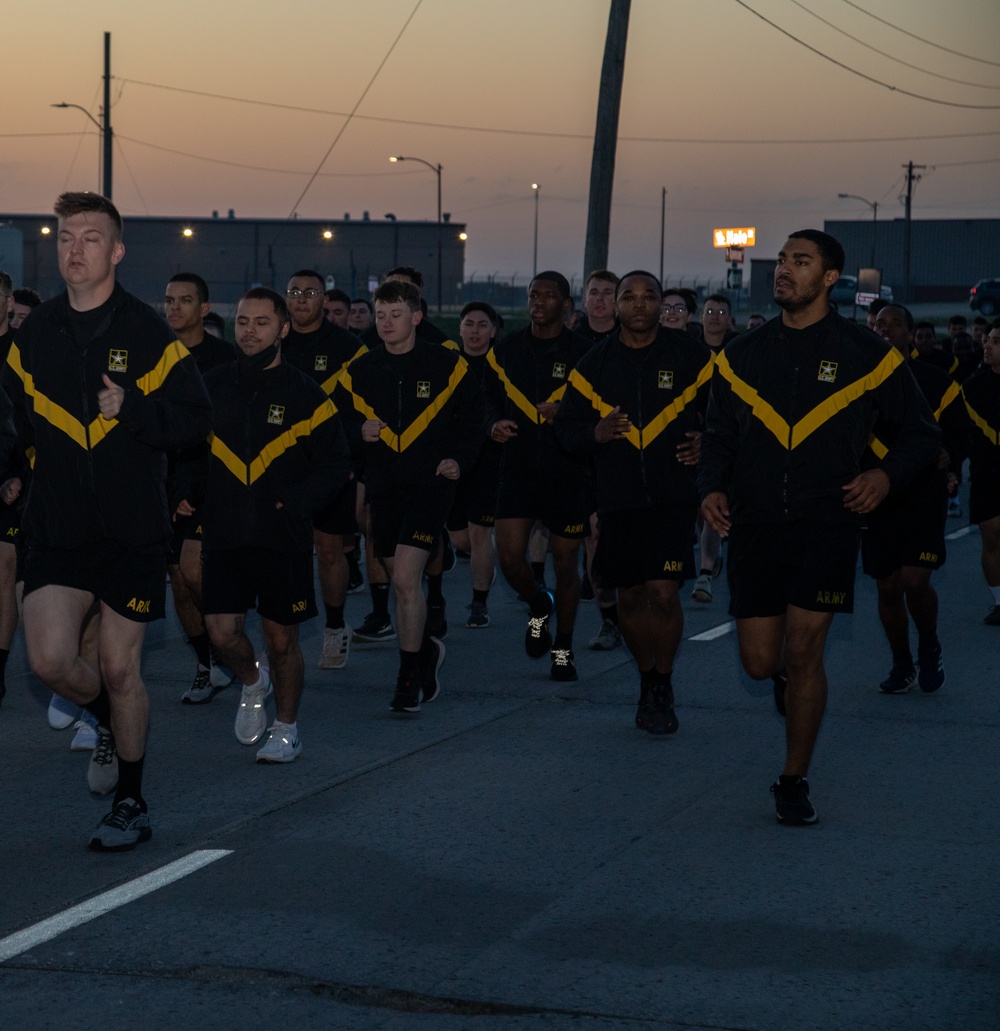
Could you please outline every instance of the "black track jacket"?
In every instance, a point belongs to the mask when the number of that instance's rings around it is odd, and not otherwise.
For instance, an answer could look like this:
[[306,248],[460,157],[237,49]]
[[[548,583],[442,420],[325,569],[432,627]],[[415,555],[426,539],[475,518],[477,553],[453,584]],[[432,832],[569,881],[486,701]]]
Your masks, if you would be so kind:
[[[685,333],[660,327],[653,342],[643,349],[629,349],[616,333],[594,345],[569,374],[569,384],[555,419],[556,438],[565,449],[580,456],[596,456],[597,513],[644,508],[662,504],[696,506],[698,499],[694,468],[678,463],[675,447],[688,441],[686,431],[701,431],[714,361],[712,350]],[[633,425],[625,438],[597,444],[593,428],[617,406]]]
[[894,430],[893,445],[878,464],[889,476],[891,491],[899,490],[937,460],[941,434],[902,357],[872,332],[831,312],[817,323],[803,330],[788,329],[778,317],[734,340],[716,358],[698,476],[701,498],[717,490],[727,494],[734,523],[784,522],[805,518],[827,523],[861,523],[864,518],[843,507],[844,486],[856,476],[877,419]]
[[[336,396],[354,451],[362,450],[365,456],[365,484],[371,495],[419,490],[433,484],[439,463],[446,458],[457,460],[462,477],[470,471],[480,451],[483,440],[480,392],[473,376],[469,374],[467,362],[457,350],[416,340],[413,350],[401,355],[390,355],[381,343],[352,362],[342,375]],[[378,441],[370,445],[361,441],[361,425],[371,418],[386,423]]]
[[985,366],[971,375],[961,387],[966,410],[973,424],[970,452],[970,475],[995,475],[995,471],[1000,468],[1000,374]]
[[203,529],[203,546],[207,551],[257,547],[286,551],[311,549],[313,539],[312,516],[336,496],[349,479],[349,451],[335,407],[322,388],[285,361],[271,369],[248,373],[236,362],[209,372],[205,380],[213,405],[212,431],[203,504],[197,509]]
[[[74,338],[67,293],[43,303],[26,319],[8,356],[2,380],[21,419],[26,420],[35,449],[33,476],[22,527],[26,541],[57,548],[80,548],[109,538],[128,548],[146,547],[170,538],[165,489],[166,452],[203,440],[210,430],[210,404],[194,359],[152,308],[116,284],[110,302],[110,311],[82,351]],[[126,389],[119,417],[109,422],[101,416],[96,394],[105,387],[103,374]]]

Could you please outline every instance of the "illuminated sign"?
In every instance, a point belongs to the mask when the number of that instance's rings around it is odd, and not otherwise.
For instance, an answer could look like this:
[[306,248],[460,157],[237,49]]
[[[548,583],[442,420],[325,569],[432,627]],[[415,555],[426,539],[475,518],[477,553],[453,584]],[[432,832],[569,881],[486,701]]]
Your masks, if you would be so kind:
[[744,228],[717,228],[713,230],[713,244],[714,248],[737,247],[754,247],[756,242],[756,230],[752,227]]

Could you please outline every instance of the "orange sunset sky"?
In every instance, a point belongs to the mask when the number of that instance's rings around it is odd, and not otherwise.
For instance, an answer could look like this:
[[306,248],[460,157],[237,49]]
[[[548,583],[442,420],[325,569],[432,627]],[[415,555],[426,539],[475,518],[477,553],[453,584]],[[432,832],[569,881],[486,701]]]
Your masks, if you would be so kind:
[[[352,218],[435,218],[435,176],[417,164],[390,165],[389,154],[411,154],[443,165],[443,208],[468,226],[466,276],[526,276],[532,268],[533,181],[539,183],[539,264],[579,277],[582,269],[593,126],[609,5],[607,0],[302,0],[298,4],[240,3],[42,0],[34,4],[4,4],[4,128],[0,135],[0,211],[45,212],[62,189],[99,189],[99,136],[82,112],[49,107],[63,100],[100,114],[104,31],[112,32],[112,123],[117,135],[114,199],[125,215],[204,216],[234,208],[238,216]],[[789,231],[835,218],[871,219],[865,204],[836,198],[841,191],[879,202],[879,219],[902,217],[903,163],[928,165],[914,191],[914,218],[997,218],[1000,212],[1000,1],[990,0],[633,0],[622,106],[609,265],[659,267],[661,187],[667,187],[665,274],[721,278],[726,264],[709,239],[713,226],[757,226],[756,258],[772,256]],[[339,139],[301,202],[298,198],[338,134]],[[854,70],[838,67],[803,44]]]

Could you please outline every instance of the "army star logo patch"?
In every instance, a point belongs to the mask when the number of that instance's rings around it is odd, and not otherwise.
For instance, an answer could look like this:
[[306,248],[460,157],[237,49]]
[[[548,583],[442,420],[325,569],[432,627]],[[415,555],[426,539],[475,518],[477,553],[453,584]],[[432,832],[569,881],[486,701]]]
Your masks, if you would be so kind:
[[314,368],[315,371],[326,371],[328,366],[328,356],[324,355],[318,355],[315,357]]
[[419,399],[430,399],[430,381],[417,381],[417,388],[416,397]]
[[109,352],[108,371],[117,372],[127,372],[127,365],[128,351],[124,349],[111,349]]
[[673,390],[674,375],[672,371],[660,370],[658,373],[658,388],[660,389]]
[[552,373],[553,378],[565,379],[566,375],[566,363],[557,362],[553,364]]
[[268,424],[280,425],[283,423],[285,410],[284,406],[276,405],[269,405],[267,420]]
[[835,381],[838,367],[838,363],[830,361],[821,361],[819,369],[818,381],[828,383],[832,383]]

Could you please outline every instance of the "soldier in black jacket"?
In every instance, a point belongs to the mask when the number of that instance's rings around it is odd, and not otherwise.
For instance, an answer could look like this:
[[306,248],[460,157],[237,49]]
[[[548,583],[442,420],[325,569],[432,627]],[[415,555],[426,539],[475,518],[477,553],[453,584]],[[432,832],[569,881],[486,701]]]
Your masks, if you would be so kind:
[[979,526],[981,541],[981,564],[986,581],[994,600],[983,621],[986,625],[1000,626],[1000,326],[995,322],[984,343],[983,366],[969,377],[962,386],[963,399],[974,426],[971,437],[969,515],[970,523]]
[[[894,489],[902,488],[938,459],[940,433],[900,355],[866,328],[856,326],[829,309],[828,296],[844,265],[844,250],[835,238],[814,229],[793,233],[778,255],[773,295],[783,315],[731,342],[716,359],[698,477],[704,518],[722,537],[729,537],[730,613],[735,616],[742,664],[751,677],[762,680],[780,673],[783,653],[788,680],[776,679],[775,702],[787,712],[785,768],[773,788],[778,822],[798,825],[817,821],[805,779],[826,704],[825,643],[835,612],[851,612],[861,521]],[[893,445],[876,467],[862,471],[862,457],[877,418],[898,428]]]
[[[152,835],[141,787],[149,704],[140,669],[145,625],[164,614],[167,545],[170,535],[165,489],[166,453],[206,438],[210,425],[210,405],[194,359],[153,310],[115,284],[115,268],[124,255],[121,217],[110,201],[92,193],[67,193],[58,198],[58,262],[67,292],[41,305],[24,323],[4,369],[16,409],[29,426],[36,457],[22,528],[26,541],[23,618],[29,660],[36,675],[60,695],[88,708],[98,720],[98,740],[87,777],[92,791],[115,794],[114,804],[89,841],[92,849],[128,850]],[[99,669],[94,669],[80,654],[80,640],[97,614]]]
[[479,392],[465,360],[456,350],[418,341],[416,331],[421,319],[419,291],[409,283],[390,281],[382,284],[374,294],[376,325],[383,343],[349,364],[336,393],[354,446],[364,450],[367,497],[371,508],[372,537],[376,555],[384,565],[395,592],[400,668],[390,710],[400,714],[417,713],[422,701],[433,701],[441,688],[437,674],[444,656],[444,645],[427,632],[427,607],[421,581],[430,555],[439,541],[454,497],[455,482],[472,469],[484,435]]
[[635,726],[654,734],[672,733],[678,728],[671,675],[684,624],[678,589],[693,573],[691,535],[699,500],[694,472],[713,361],[710,349],[686,334],[659,326],[661,294],[657,277],[638,270],[622,277],[615,302],[621,330],[593,346],[570,374],[569,385],[554,422],[557,438],[569,452],[596,458],[597,510],[602,528],[594,563],[600,585],[617,589],[622,632],[640,671],[640,696]]
[[[242,297],[236,312],[237,362],[208,373],[206,384],[213,403],[211,447],[201,518],[203,530],[203,610],[214,648],[244,685],[234,727],[241,744],[252,745],[262,737],[266,726],[264,704],[273,680],[277,714],[266,742],[257,753],[257,762],[289,763],[301,752],[296,720],[303,683],[303,659],[298,640],[298,625],[316,614],[312,569],[313,516],[343,489],[350,475],[348,447],[333,404],[322,388],[281,358],[281,343],[289,329],[288,311],[281,296],[266,288],[254,288]],[[256,666],[254,648],[244,630],[246,611],[254,605],[259,613],[270,662]]]
[[[532,659],[551,654],[550,677],[560,682],[578,679],[571,643],[580,594],[579,561],[580,541],[586,536],[591,504],[586,465],[559,448],[552,424],[573,368],[590,346],[586,340],[563,326],[563,315],[569,303],[570,288],[567,279],[556,271],[539,272],[528,287],[529,328],[505,336],[487,355],[491,372],[486,381],[492,440],[504,444],[496,518],[497,552],[505,578],[530,608],[524,648]],[[530,533],[537,519],[550,531],[550,546],[556,578],[555,595],[538,584],[526,557]],[[557,619],[554,639],[548,625],[553,612]]]
[[[924,471],[908,486],[890,496],[870,514],[862,542],[863,569],[877,580],[879,615],[892,651],[892,668],[879,687],[883,693],[898,694],[907,692],[919,682],[920,689],[928,694],[941,688],[945,680],[941,647],[937,634],[938,597],[930,578],[933,570],[942,567],[946,558],[945,530],[949,481],[955,481],[968,451],[971,424],[963,404],[959,386],[946,372],[928,363],[909,359],[913,346],[913,317],[907,308],[897,305],[884,305],[876,314],[874,330],[903,356],[943,434],[943,448],[938,462]],[[866,466],[883,458],[894,443],[895,427],[876,424],[869,446]],[[910,645],[908,612],[918,633],[918,663],[915,669]]]

